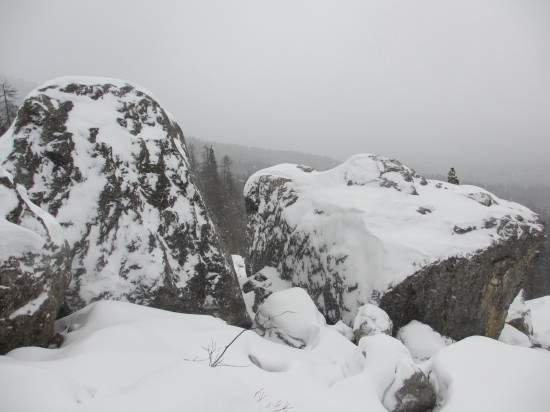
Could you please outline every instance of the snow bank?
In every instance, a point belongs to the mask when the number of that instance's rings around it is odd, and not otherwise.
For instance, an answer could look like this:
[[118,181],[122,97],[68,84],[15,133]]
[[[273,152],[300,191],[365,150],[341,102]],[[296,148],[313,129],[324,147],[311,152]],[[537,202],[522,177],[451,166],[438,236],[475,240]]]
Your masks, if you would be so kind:
[[[406,348],[398,341],[384,334],[363,338],[358,348],[330,327],[321,328],[316,340],[304,349],[297,349],[264,339],[252,331],[245,331],[223,354],[223,363],[231,366],[209,367],[208,349],[216,346],[215,357],[243,330],[210,316],[180,314],[121,302],[99,301],[57,322],[56,329],[66,337],[60,349],[20,348],[0,357],[0,395],[2,410],[19,412],[54,411],[120,412],[130,410],[134,412],[214,411],[273,412],[278,408],[288,412],[385,411],[392,405],[397,386],[416,367]],[[547,389],[550,366],[550,356],[543,352],[509,346],[487,339],[473,338],[445,347],[428,362],[430,378],[437,385],[442,411],[516,412],[520,410],[545,412],[550,401]]]
[[437,393],[440,407],[435,410],[448,412],[479,411],[517,411],[546,412],[550,403],[550,392],[548,388],[550,381],[550,353],[512,346],[485,337],[470,337],[440,350],[429,362],[426,370]]
[[526,307],[530,310],[533,329],[533,334],[532,338],[535,344],[537,344],[544,348],[550,350],[550,296],[545,296],[540,298],[526,301],[525,303]]
[[412,321],[408,324],[398,330],[397,337],[411,353],[412,357],[418,362],[422,362],[434,356],[437,352],[453,342],[451,338],[443,337],[429,326],[417,321]]

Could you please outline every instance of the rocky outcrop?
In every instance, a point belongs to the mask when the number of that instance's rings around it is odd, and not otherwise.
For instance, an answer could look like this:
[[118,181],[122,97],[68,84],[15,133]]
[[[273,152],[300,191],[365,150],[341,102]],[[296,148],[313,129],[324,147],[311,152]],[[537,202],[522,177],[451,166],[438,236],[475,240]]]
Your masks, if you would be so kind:
[[0,354],[4,354],[13,349],[22,346],[48,346],[54,334],[54,323],[70,280],[70,269],[71,259],[69,247],[62,234],[61,228],[54,218],[29,201],[25,189],[14,184],[12,176],[0,166]]
[[380,307],[386,311],[398,327],[404,326],[413,320],[420,320],[444,335],[459,340],[468,336],[477,335],[498,338],[504,324],[509,306],[521,288],[523,279],[536,257],[540,237],[536,234],[526,234],[521,238],[515,237],[501,241],[474,255],[467,257],[452,257],[433,264],[419,271],[386,293],[380,300]]
[[178,125],[150,94],[137,86],[119,80],[88,78],[64,78],[55,80],[36,90],[23,103],[13,127],[4,137],[0,152],[0,162],[13,174],[15,182],[27,188],[31,200],[57,218],[70,245],[73,257],[72,272],[73,278],[65,301],[64,312],[69,313],[99,299],[123,300],[178,312],[214,314],[233,324],[245,325],[249,322],[230,257],[225,253],[211,219],[189,172],[184,138]]
[[520,287],[525,274],[533,263],[542,240],[543,225],[537,215],[523,206],[500,199],[478,187],[427,180],[396,160],[367,154],[354,156],[337,168],[322,173],[294,165],[281,165],[258,172],[249,179],[244,190],[249,215],[247,273],[254,274],[265,266],[276,267],[284,280],[306,289],[330,324],[341,319],[351,326],[359,306],[369,303],[378,305],[388,313],[396,331],[413,319],[426,323],[442,334],[457,340],[472,333],[496,337],[503,325],[507,309]]

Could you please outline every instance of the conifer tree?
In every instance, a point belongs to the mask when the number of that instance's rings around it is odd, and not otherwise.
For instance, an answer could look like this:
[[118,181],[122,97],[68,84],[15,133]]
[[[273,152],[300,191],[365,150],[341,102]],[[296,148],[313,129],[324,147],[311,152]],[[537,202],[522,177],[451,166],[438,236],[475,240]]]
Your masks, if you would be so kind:
[[15,101],[17,98],[17,93],[16,89],[7,82],[5,79],[0,85],[0,136],[8,129],[15,118],[18,109]]
[[458,185],[460,184],[459,180],[456,175],[456,173],[454,167],[451,167],[448,173],[448,183]]

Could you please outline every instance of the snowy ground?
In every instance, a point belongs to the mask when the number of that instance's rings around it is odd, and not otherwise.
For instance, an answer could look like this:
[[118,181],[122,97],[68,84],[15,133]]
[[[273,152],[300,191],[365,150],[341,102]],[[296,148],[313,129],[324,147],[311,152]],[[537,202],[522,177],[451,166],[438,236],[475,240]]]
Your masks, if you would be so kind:
[[[395,353],[404,358],[411,357],[398,340],[382,335],[364,337],[360,346],[368,351],[362,356],[356,346],[337,332],[336,328],[321,326],[315,336],[310,336],[304,349],[296,349],[264,339],[252,331],[245,331],[224,354],[219,366],[209,367],[218,355],[242,330],[208,316],[179,314],[120,302],[100,301],[56,323],[66,336],[61,349],[19,348],[0,358],[0,402],[2,411],[57,411],[158,411],[240,411],[385,411],[381,401],[397,367]],[[474,337],[438,349],[430,360],[419,364],[436,388],[441,411],[548,411],[550,403],[550,352],[516,347],[486,338]],[[294,313],[297,324],[310,321]],[[218,347],[209,362],[208,350]],[[408,335],[421,335],[412,328]]]

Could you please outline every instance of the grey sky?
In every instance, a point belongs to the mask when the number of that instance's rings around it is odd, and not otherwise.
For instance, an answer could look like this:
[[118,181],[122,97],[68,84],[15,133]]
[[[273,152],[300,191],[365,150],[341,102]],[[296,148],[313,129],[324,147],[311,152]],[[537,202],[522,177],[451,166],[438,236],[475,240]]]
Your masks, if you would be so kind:
[[322,154],[343,160],[353,153],[368,152],[392,156],[422,171],[445,173],[452,164],[460,175],[477,173],[504,180],[536,173],[536,181],[548,181],[547,165],[550,154],[550,2],[545,0],[482,0],[232,1],[40,1],[0,0],[2,20],[0,27],[0,73],[38,83],[63,75],[89,75],[122,78],[145,86],[175,115],[185,134],[225,142]]

